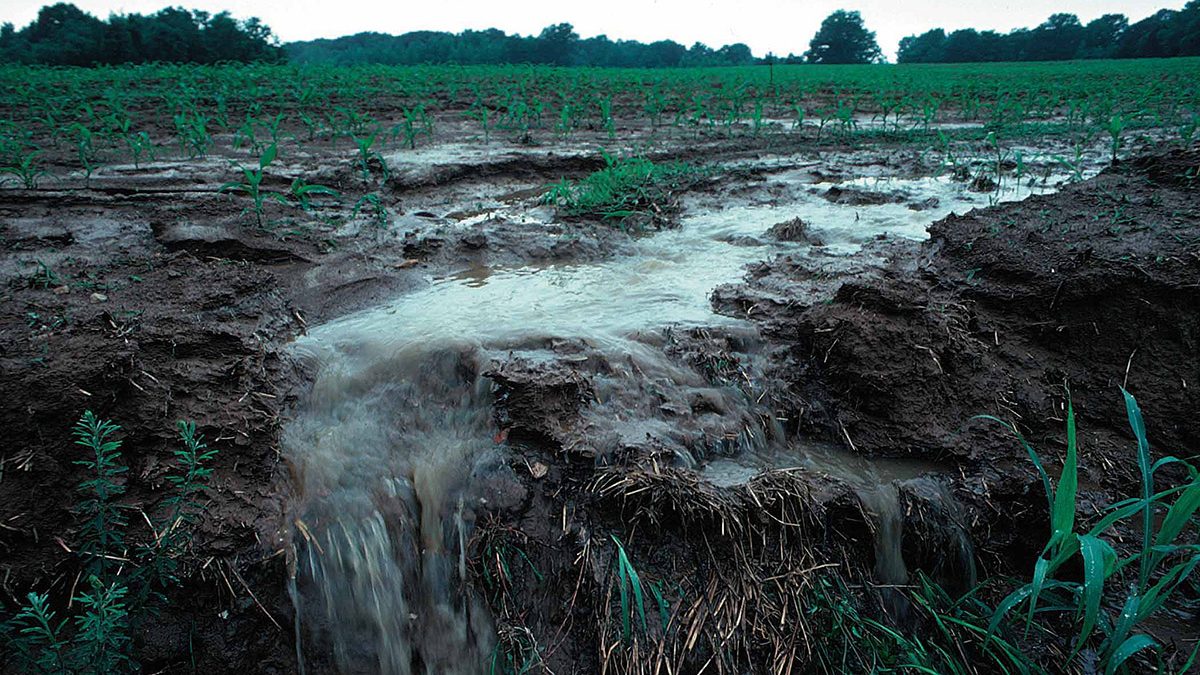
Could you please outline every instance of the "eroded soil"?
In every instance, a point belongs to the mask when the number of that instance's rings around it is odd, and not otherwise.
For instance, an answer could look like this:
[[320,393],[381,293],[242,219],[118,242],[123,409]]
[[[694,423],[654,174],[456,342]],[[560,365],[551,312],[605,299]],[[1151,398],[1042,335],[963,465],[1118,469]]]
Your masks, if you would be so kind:
[[[1040,484],[1011,436],[971,417],[988,413],[1016,421],[1034,446],[1056,456],[1062,447],[1066,385],[1080,417],[1086,497],[1096,508],[1126,494],[1137,481],[1118,387],[1139,396],[1156,449],[1190,457],[1199,443],[1200,311],[1200,203],[1195,198],[1200,154],[1179,152],[1126,162],[1060,192],[947,217],[932,225],[928,242],[906,237],[903,224],[881,239],[852,237],[853,225],[813,222],[785,208],[802,194],[839,208],[883,206],[917,214],[940,206],[925,195],[853,179],[923,177],[938,169],[905,148],[803,148],[714,139],[656,147],[651,154],[723,166],[681,201],[684,215],[733,203],[769,211],[761,235],[728,243],[753,248],[782,240],[795,248],[750,266],[744,281],[716,288],[712,304],[729,322],[654,331],[639,340],[674,366],[654,373],[579,340],[543,341],[493,358],[495,444],[507,449],[507,469],[476,485],[471,577],[488,605],[503,650],[537,650],[553,672],[621,671],[661,663],[696,672],[717,652],[753,672],[776,672],[782,663],[813,664],[802,635],[778,619],[803,614],[805,586],[797,571],[847,564],[848,575],[869,580],[884,572],[863,475],[893,486],[904,510],[903,563],[955,584],[966,584],[969,564],[944,552],[969,540],[986,574],[1021,571],[1038,548],[1046,517]],[[78,582],[78,561],[70,553],[79,480],[69,426],[87,408],[122,425],[129,506],[151,513],[159,508],[176,419],[194,420],[218,453],[208,504],[171,609],[138,636],[137,657],[147,672],[295,672],[298,667],[288,580],[295,564],[294,475],[280,448],[280,429],[311,377],[285,349],[310,327],[451,277],[483,283],[500,269],[601,260],[628,254],[635,234],[561,217],[539,201],[545,184],[602,167],[594,152],[517,146],[491,151],[447,147],[398,158],[380,187],[386,228],[345,200],[302,215],[276,209],[267,228],[256,228],[242,201],[215,191],[230,176],[225,161],[170,162],[48,184],[41,190],[0,189],[0,420],[11,440],[0,454],[0,599],[9,606],[34,587],[67,599]],[[691,640],[666,641],[655,655],[608,649],[616,634],[613,535],[619,537]],[[273,180],[281,190],[297,175],[350,192],[356,176],[349,152],[290,158]],[[310,673],[334,667],[322,654],[304,654]],[[862,458],[902,459],[861,469]]]

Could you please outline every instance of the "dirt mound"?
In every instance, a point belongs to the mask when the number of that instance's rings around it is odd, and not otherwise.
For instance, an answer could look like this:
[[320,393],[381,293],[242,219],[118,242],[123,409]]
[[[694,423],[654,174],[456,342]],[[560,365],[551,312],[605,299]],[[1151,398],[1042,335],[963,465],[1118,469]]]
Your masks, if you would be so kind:
[[[241,262],[203,262],[187,254],[157,254],[98,266],[69,258],[29,278],[16,278],[5,289],[0,318],[0,419],[8,435],[20,442],[4,454],[0,498],[0,549],[5,552],[0,568],[6,605],[31,585],[59,597],[69,592],[77,576],[63,542],[74,542],[76,485],[87,477],[70,434],[71,426],[87,408],[121,425],[122,460],[128,467],[125,504],[135,513],[157,514],[165,496],[177,420],[191,420],[218,451],[213,486],[204,496],[207,510],[180,575],[187,580],[171,612],[155,622],[152,633],[139,636],[139,655],[146,669],[159,669],[191,660],[202,669],[220,670],[234,663],[257,670],[285,669],[290,653],[280,646],[280,631],[271,624],[291,612],[276,590],[286,579],[282,556],[271,556],[280,504],[284,472],[275,453],[262,451],[275,445],[281,386],[287,379],[272,343],[291,333],[290,313],[270,272]],[[150,535],[134,515],[129,535],[131,545]],[[250,600],[246,588],[257,589],[276,620]],[[221,607],[234,607],[221,622],[213,619]],[[257,637],[229,639],[238,632]]]
[[863,205],[878,205],[894,203],[903,203],[906,199],[904,195],[897,192],[883,192],[854,187],[832,186],[823,193],[823,197],[830,202],[837,204],[862,206]]
[[808,223],[798,217],[793,219],[775,224],[767,230],[767,235],[781,241],[804,242],[814,246],[824,246],[822,240],[810,232]]
[[1026,523],[1039,532],[1038,513],[1045,511],[1024,452],[999,426],[971,419],[985,413],[1014,421],[1036,448],[1053,458],[1061,451],[1068,389],[1080,419],[1083,481],[1100,500],[1123,495],[1138,482],[1119,387],[1127,387],[1142,402],[1153,446],[1164,454],[1191,454],[1200,443],[1200,422],[1193,413],[1200,405],[1200,209],[1188,172],[1200,162],[1200,153],[1191,150],[1120,164],[1092,180],[1067,186],[1060,193],[944,219],[930,227],[931,239],[919,248],[894,251],[885,267],[843,280],[826,303],[809,294],[789,304],[786,296],[814,272],[802,261],[780,260],[750,274],[743,286],[722,289],[716,299],[724,311],[751,319],[778,344],[768,374],[787,385],[776,397],[777,414],[790,420],[794,430],[848,440],[857,452],[872,455],[926,457],[952,461],[967,469],[957,495],[982,507],[985,495],[1005,513],[1003,524],[983,514],[974,521],[975,534],[996,560],[1017,565],[1036,543],[1013,524]]

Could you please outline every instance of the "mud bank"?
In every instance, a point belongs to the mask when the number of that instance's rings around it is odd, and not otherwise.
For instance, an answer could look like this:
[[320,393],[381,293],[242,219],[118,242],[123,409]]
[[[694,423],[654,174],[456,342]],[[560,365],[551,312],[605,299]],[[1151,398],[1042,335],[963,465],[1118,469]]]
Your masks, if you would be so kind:
[[[69,425],[87,407],[122,424],[131,508],[155,510],[176,419],[195,420],[219,452],[208,515],[193,545],[176,611],[139,638],[138,656],[146,670],[288,672],[434,669],[451,659],[482,654],[500,665],[537,659],[555,672],[629,672],[663,666],[689,673],[722,664],[748,673],[815,667],[810,637],[822,629],[805,611],[821,570],[836,568],[854,584],[897,583],[922,570],[952,586],[969,584],[976,552],[986,572],[1021,570],[1046,516],[1039,485],[1012,439],[969,418],[984,412],[1015,419],[1037,447],[1060,447],[1065,382],[1081,415],[1089,495],[1103,504],[1134,476],[1116,386],[1125,385],[1142,400],[1156,446],[1186,455],[1197,446],[1197,252],[1196,153],[1131,162],[1056,194],[982,210],[995,199],[931,177],[913,153],[853,151],[785,157],[723,143],[714,152],[728,170],[681,202],[707,240],[702,260],[671,250],[672,231],[656,243],[586,223],[566,222],[538,200],[544,183],[597,166],[582,155],[448,157],[380,185],[390,226],[386,231],[343,204],[337,226],[313,231],[287,221],[274,232],[254,231],[228,197],[185,187],[220,183],[215,167],[168,167],[149,193],[126,185],[2,193],[4,301],[0,317],[0,421],[22,445],[0,454],[0,532],[6,604],[35,586],[65,599],[79,571],[62,547],[76,526],[70,508],[81,470],[71,463]],[[294,348],[333,335],[358,311],[390,307],[395,317],[372,334],[387,347],[455,332],[473,339],[416,349],[422,359],[362,360],[363,381],[340,361],[332,371],[386,406],[338,400],[296,428],[317,438],[342,424],[350,445],[437,447],[463,429],[455,471],[429,470],[420,489],[406,489],[428,458],[388,457],[340,475],[335,460],[305,467],[282,436],[304,411],[326,357],[298,358]],[[582,297],[604,311],[533,334],[519,293],[535,286],[557,316],[578,317],[554,284],[593,276],[612,287],[664,281],[638,308],[607,302],[603,286]],[[619,577],[624,558],[653,591],[633,649],[624,649]],[[334,564],[315,557],[296,520],[386,546]],[[380,559],[395,564],[382,577],[430,590],[416,599],[389,597],[385,613],[361,614],[359,600],[378,590],[354,575]],[[391,639],[357,654],[326,632],[340,619],[375,640],[374,619],[387,613]],[[385,539],[335,522],[354,509],[387,515]],[[300,160],[277,179],[311,174],[349,182],[354,172]],[[332,351],[365,359],[377,343],[346,334]],[[368,409],[392,413],[363,437],[346,421]],[[406,312],[442,302],[450,309],[442,321],[420,326]],[[737,278],[747,263],[750,275],[707,298],[709,278]],[[489,298],[491,313],[463,311],[471,296]],[[295,607],[321,607],[297,629]],[[341,501],[347,483],[364,494],[361,501]],[[401,480],[373,489],[385,469]]]
[[932,225],[928,243],[893,245],[881,267],[827,285],[820,257],[781,257],[753,268],[745,283],[719,289],[714,300],[726,313],[753,321],[772,344],[768,377],[787,386],[773,392],[774,406],[795,433],[842,441],[862,455],[927,458],[953,466],[956,497],[973,505],[970,529],[992,571],[1019,570],[1042,543],[1023,534],[1041,529],[1046,510],[1024,451],[996,425],[971,419],[985,413],[1013,421],[1033,446],[1059,462],[1063,453],[1067,390],[1080,419],[1082,481],[1096,506],[1127,497],[1139,480],[1119,387],[1135,393],[1145,411],[1152,444],[1159,454],[1194,455],[1200,442],[1200,426],[1192,413],[1200,403],[1196,380],[1200,375],[1200,211],[1196,198],[1198,155],[1194,150],[1124,162],[1088,181],[1065,187],[1061,193],[947,218]]
[[[1142,401],[1156,453],[1194,456],[1198,441],[1196,378],[1200,376],[1200,209],[1194,197],[1200,156],[1193,151],[1129,161],[1054,194],[947,217],[932,225],[928,242],[897,240],[870,243],[850,263],[818,246],[753,266],[745,282],[719,288],[712,301],[726,315],[752,322],[761,338],[726,329],[678,331],[655,340],[663,353],[739,403],[724,408],[673,383],[642,377],[611,410],[604,389],[622,368],[570,343],[552,347],[553,358],[508,363],[488,373],[497,386],[497,423],[513,452],[512,468],[524,487],[493,510],[481,506],[474,550],[476,587],[484,590],[497,626],[497,653],[515,663],[540,663],[557,672],[651,672],[663,666],[691,673],[722,664],[749,672],[777,672],[788,667],[826,669],[813,645],[822,619],[807,613],[826,565],[868,585],[906,582],[920,571],[950,588],[966,589],[983,575],[1025,574],[1042,545],[1048,519],[1041,485],[1019,443],[998,425],[972,418],[986,413],[1011,420],[1052,465],[1062,460],[1067,389],[1080,416],[1083,504],[1097,508],[1127,496],[1139,482],[1119,387],[1128,389]],[[655,592],[647,625],[631,640],[621,626],[620,569],[630,563]],[[607,418],[643,419],[655,405],[675,431],[615,439],[592,412],[607,408]]]

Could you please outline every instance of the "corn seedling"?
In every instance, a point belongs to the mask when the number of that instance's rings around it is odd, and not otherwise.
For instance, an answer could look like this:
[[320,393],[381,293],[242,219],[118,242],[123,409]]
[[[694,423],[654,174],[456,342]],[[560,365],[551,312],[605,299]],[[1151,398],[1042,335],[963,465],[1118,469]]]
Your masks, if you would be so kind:
[[490,133],[493,127],[492,113],[487,106],[478,102],[468,111],[467,116],[474,119],[478,122],[483,133],[485,146],[490,143]]
[[1083,181],[1084,153],[1083,142],[1077,142],[1073,147],[1073,154],[1069,157],[1064,157],[1056,154],[1053,158],[1055,162],[1071,172],[1072,181]]
[[208,117],[201,113],[195,112],[190,114],[182,113],[175,115],[174,122],[181,153],[190,158],[205,157],[210,147],[212,140],[208,130]]
[[311,211],[313,207],[313,199],[316,197],[325,196],[336,198],[340,195],[337,191],[327,186],[316,184],[309,184],[303,178],[299,178],[294,179],[289,189],[288,197],[293,200],[305,211]]
[[264,122],[260,122],[260,125],[265,128],[272,143],[276,145],[281,141],[281,127],[285,117],[285,113],[280,113]]
[[403,117],[402,121],[391,129],[391,134],[394,139],[402,135],[406,146],[410,149],[415,149],[417,136],[423,133],[429,138],[433,137],[432,124],[422,105],[411,108],[406,108],[402,111]]
[[[1161,647],[1155,639],[1137,629],[1179,592],[1200,564],[1200,547],[1187,533],[1200,506],[1200,477],[1195,468],[1170,455],[1153,463],[1141,410],[1132,394],[1123,392],[1129,425],[1137,442],[1136,459],[1141,479],[1140,496],[1114,503],[1097,523],[1083,531],[1077,522],[1078,470],[1077,437],[1073,407],[1068,403],[1066,460],[1055,487],[1037,453],[1012,426],[1004,423],[1019,439],[1041,477],[1051,513],[1051,533],[1029,581],[1009,594],[996,608],[988,628],[989,639],[1013,611],[1026,604],[1025,625],[1030,626],[1039,612],[1065,612],[1073,616],[1077,627],[1071,658],[1078,657],[1092,641],[1093,633],[1100,632],[1094,652],[1106,675],[1127,671],[1126,662],[1138,652],[1157,653]],[[1106,539],[1115,525],[1134,520],[1141,536],[1140,548],[1124,557]],[[1168,489],[1156,490],[1155,473],[1171,464],[1185,467],[1188,479]],[[1083,578],[1058,574],[1070,564],[1079,564]],[[1121,607],[1117,617],[1110,617],[1103,607],[1108,605]]]
[[1111,161],[1116,162],[1121,143],[1121,134],[1128,125],[1126,119],[1120,114],[1116,114],[1109,118],[1105,126],[1105,131],[1109,134],[1111,143]]
[[154,145],[148,133],[143,132],[129,133],[122,136],[123,140],[130,153],[135,168],[140,168],[141,162],[144,156],[153,161],[154,157]]
[[251,152],[255,154],[261,154],[262,147],[256,136],[257,128],[256,120],[252,117],[248,115],[236,131],[233,137],[233,148],[249,147]]
[[272,145],[267,148],[259,159],[257,168],[251,169],[236,165],[243,175],[243,182],[230,182],[223,185],[219,188],[218,192],[235,192],[245,194],[251,198],[253,211],[258,227],[264,227],[264,218],[265,202],[269,198],[286,204],[286,198],[278,193],[265,191],[262,187],[265,169],[277,158],[277,145]]
[[38,269],[29,280],[31,287],[44,289],[51,288],[55,288],[66,285],[68,281],[63,279],[54,269],[41,260],[37,260],[36,263]]
[[390,216],[380,197],[377,193],[369,193],[360,198],[356,203],[353,210],[353,217],[357,218],[362,211],[366,211],[370,216],[375,226],[381,230],[387,229],[390,223]]
[[381,153],[372,149],[378,137],[378,130],[364,137],[351,135],[358,151],[357,162],[359,170],[364,182],[371,182],[372,162],[377,162],[381,167],[384,182],[389,178],[389,170],[385,159]]
[[13,165],[0,167],[0,174],[6,174],[16,177],[24,189],[31,190],[38,188],[40,179],[48,174],[45,170],[35,165],[40,151],[33,151],[21,157],[17,164]]
[[92,175],[98,164],[98,153],[94,141],[94,134],[87,126],[80,124],[74,124],[73,129],[76,140],[77,157],[85,175],[85,182],[89,182]]

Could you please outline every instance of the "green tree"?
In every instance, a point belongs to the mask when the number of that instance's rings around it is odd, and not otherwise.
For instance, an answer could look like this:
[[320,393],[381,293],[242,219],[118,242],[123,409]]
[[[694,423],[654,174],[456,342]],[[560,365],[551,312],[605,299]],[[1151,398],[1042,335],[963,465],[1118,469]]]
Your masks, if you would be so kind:
[[569,65],[573,46],[578,42],[579,36],[575,33],[572,25],[568,23],[561,23],[544,28],[538,37],[533,60],[537,62],[558,65]]
[[902,39],[899,44],[897,59],[898,63],[935,63],[944,61],[947,36],[943,29],[934,29],[917,36],[909,36]]
[[805,57],[809,63],[826,64],[856,64],[871,63],[881,58],[881,52],[874,33],[865,28],[861,14],[857,11],[837,10],[825,19],[811,42]]
[[1112,56],[1121,37],[1129,25],[1128,19],[1122,14],[1106,14],[1090,22],[1084,27],[1082,43],[1078,54],[1078,58],[1107,58]]
[[1047,61],[1066,60],[1075,58],[1083,41],[1085,29],[1075,14],[1059,13],[1053,15],[1032,31],[1030,42],[1024,60],[1039,61]]

